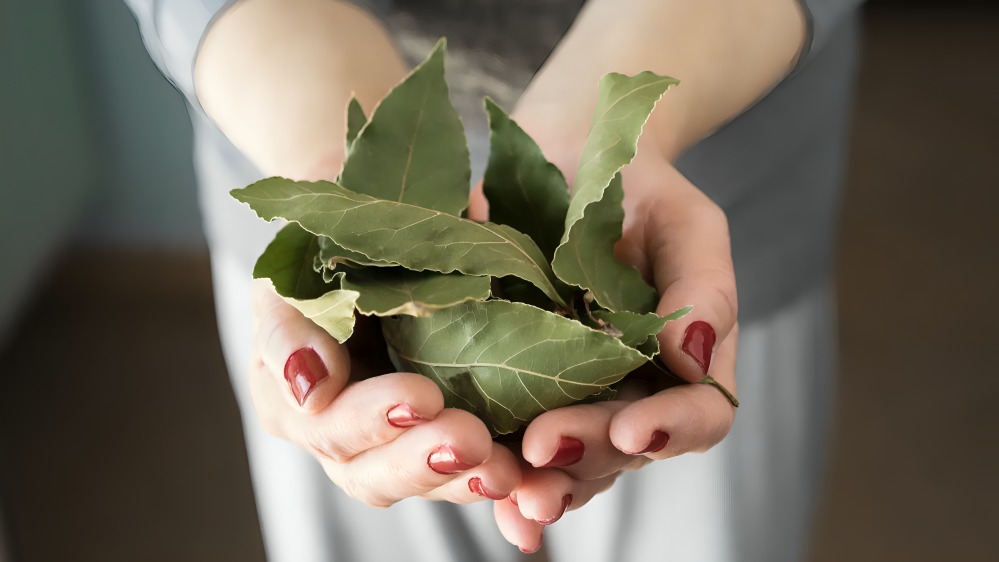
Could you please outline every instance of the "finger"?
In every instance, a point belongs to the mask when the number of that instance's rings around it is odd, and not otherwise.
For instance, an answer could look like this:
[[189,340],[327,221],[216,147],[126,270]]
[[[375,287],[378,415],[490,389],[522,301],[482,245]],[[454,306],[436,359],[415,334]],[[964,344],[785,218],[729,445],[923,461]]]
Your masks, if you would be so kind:
[[519,485],[521,477],[520,463],[512,451],[500,444],[493,442],[491,455],[485,462],[442,486],[423,495],[428,499],[449,501],[453,503],[471,503],[485,499],[504,500]]
[[584,505],[597,494],[609,488],[615,480],[618,473],[591,480],[582,480],[574,479],[560,469],[536,469],[526,468],[522,475],[521,483],[510,497],[518,506],[522,516],[545,526],[554,524],[568,511]]
[[516,546],[524,553],[534,553],[541,549],[542,543],[544,526],[531,519],[524,517],[511,497],[507,499],[494,502],[494,517],[501,534],[507,541]]
[[663,360],[676,374],[691,382],[699,381],[709,373],[714,353],[736,323],[738,306],[727,219],[723,211],[670,165],[663,163],[656,168],[654,180],[643,176],[635,181],[654,181],[658,189],[639,190],[626,196],[632,199],[628,204],[632,215],[626,228],[642,230],[640,235],[632,233],[625,238],[643,240],[644,253],[649,261],[647,267],[660,294],[657,312],[664,316],[690,305],[693,311],[679,321],[669,322],[659,336]]
[[[608,434],[614,446],[623,452],[646,456],[651,459],[662,459],[690,452],[705,451],[721,441],[727,434],[734,420],[735,408],[719,390],[707,384],[691,384],[673,387],[628,405],[613,416]],[[719,381],[734,392],[734,372],[738,332],[736,328],[718,350],[716,367]]]
[[522,446],[523,458],[533,466],[547,468],[558,467],[573,478],[589,480],[602,477],[624,470],[636,462],[636,457],[622,452],[611,443],[608,432],[613,415],[625,407],[626,403],[617,401],[592,404],[574,405],[545,412],[530,423],[524,434]]
[[482,181],[479,181],[470,193],[470,202],[468,212],[468,217],[472,220],[479,222],[487,222],[489,214],[489,208],[488,201],[484,195],[483,186]]
[[250,388],[255,411],[265,429],[276,436],[292,441],[315,455],[338,461],[344,461],[366,450],[390,442],[407,429],[435,418],[443,408],[443,397],[437,385],[421,375],[406,373],[393,373],[371,378],[348,386],[332,403],[331,407],[316,413],[304,412],[289,403],[281,393],[284,386],[269,371],[261,360],[251,369]]
[[372,506],[387,507],[403,499],[424,494],[443,485],[486,461],[492,451],[491,435],[483,423],[471,413],[455,409],[444,409],[434,420],[411,428],[391,442],[364,452],[343,463],[323,459],[322,464],[330,478],[348,494]]
[[277,295],[267,280],[256,280],[253,289],[253,306],[257,327],[253,345],[259,352],[259,359],[283,386],[281,394],[292,406],[308,412],[318,412],[327,406],[346,384],[350,373],[350,364],[348,352],[324,330],[307,318]]
[[287,430],[288,438],[314,453],[342,462],[365,451],[391,442],[408,429],[434,419],[443,410],[444,400],[439,388],[429,379],[420,375],[408,373],[390,373],[352,384],[336,397],[329,408],[312,415],[289,412],[292,417]]

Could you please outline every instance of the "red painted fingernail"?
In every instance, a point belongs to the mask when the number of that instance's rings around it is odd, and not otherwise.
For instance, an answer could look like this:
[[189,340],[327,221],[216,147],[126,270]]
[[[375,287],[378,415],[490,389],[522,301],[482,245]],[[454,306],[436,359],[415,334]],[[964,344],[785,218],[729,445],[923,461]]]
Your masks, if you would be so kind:
[[469,490],[474,493],[483,497],[494,500],[501,500],[505,497],[489,490],[484,486],[480,477],[474,477],[469,479],[468,484]]
[[585,448],[583,442],[578,439],[571,437],[562,436],[559,440],[558,447],[553,457],[545,464],[540,467],[547,468],[568,466],[577,462],[582,458]]
[[473,468],[477,465],[470,465],[460,460],[453,448],[449,445],[441,445],[428,456],[427,465],[434,471],[440,474],[447,475],[458,473]]
[[311,348],[303,348],[292,353],[287,360],[284,369],[284,377],[289,384],[294,395],[299,404],[303,405],[308,396],[317,384],[328,376],[328,370],[319,355]]
[[409,404],[401,403],[390,408],[386,415],[388,423],[392,426],[398,428],[407,428],[417,425],[425,420],[413,411]]
[[714,330],[707,322],[701,321],[695,321],[689,325],[685,333],[682,345],[682,350],[698,364],[705,375],[707,375],[711,362],[713,347],[716,340],[716,335]]
[[550,525],[556,522],[563,516],[567,509],[571,504],[573,498],[572,494],[566,494],[563,498],[561,511],[555,517],[548,519],[541,520],[537,520],[537,522],[543,525]]
[[631,454],[636,455],[640,455],[657,452],[663,449],[668,444],[669,438],[668,434],[659,430],[654,431],[650,440],[646,448],[641,451]]

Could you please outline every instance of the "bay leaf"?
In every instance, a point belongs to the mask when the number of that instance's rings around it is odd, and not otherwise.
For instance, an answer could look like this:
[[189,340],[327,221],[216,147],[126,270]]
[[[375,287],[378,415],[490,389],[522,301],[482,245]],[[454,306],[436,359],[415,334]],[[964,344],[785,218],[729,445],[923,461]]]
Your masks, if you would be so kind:
[[262,218],[269,221],[278,218],[296,222],[315,234],[329,237],[342,247],[361,253],[375,260],[395,263],[415,271],[429,270],[444,273],[458,272],[478,276],[501,276],[512,275],[533,283],[554,301],[566,308],[566,287],[557,280],[539,248],[528,236],[504,225],[488,223],[482,224],[438,211],[393,201],[387,201],[356,193],[331,182],[306,182],[277,178],[269,178],[231,192],[236,199],[249,205]]
[[280,230],[272,241],[258,258],[254,266],[253,275],[255,279],[269,278],[277,293],[283,297],[306,299],[319,297],[330,289],[320,274],[313,269],[313,262],[319,251],[319,244],[316,236],[294,223],[289,223]]
[[393,263],[375,260],[362,253],[349,250],[337,244],[331,238],[324,236],[317,236],[319,248],[317,267],[328,270],[334,270],[339,264],[343,264],[353,267],[389,267],[399,265]]
[[508,225],[531,236],[550,262],[563,234],[565,217],[569,206],[568,186],[561,172],[545,158],[539,146],[497,105],[487,97],[485,103],[490,125],[490,154],[483,181],[483,191],[489,203],[490,221]]
[[[595,115],[581,157],[565,222],[565,230],[552,264],[556,275],[563,281],[590,291],[601,306],[616,311],[625,310],[642,313],[654,311],[657,295],[655,289],[646,284],[637,271],[618,262],[613,255],[613,244],[620,238],[623,213],[618,210],[622,196],[619,178],[615,187],[611,188],[621,169],[633,159],[636,153],[638,137],[655,104],[670,86],[678,83],[676,79],[643,72],[633,76],[611,73],[601,79]],[[602,202],[608,195],[618,201]],[[591,244],[596,240],[603,241],[597,248]]]
[[349,338],[353,330],[355,303],[359,295],[356,291],[337,289],[343,274],[327,283],[312,267],[313,260],[318,254],[318,241],[316,236],[294,223],[290,223],[281,229],[256,262],[253,274],[255,279],[268,278],[279,296],[322,327],[341,343]]
[[292,305],[308,318],[324,329],[340,343],[344,343],[352,334],[355,323],[355,317],[354,312],[356,303],[360,295],[357,291],[342,289],[337,289],[328,292],[317,298],[305,300],[285,297],[285,301]]
[[688,306],[680,308],[665,316],[663,318],[668,321],[673,321],[678,320],[684,317],[688,314],[693,310],[693,306],[688,305]]
[[591,404],[613,400],[617,397],[618,393],[616,389],[608,387],[599,393],[589,396],[584,399],[576,403],[578,404]]
[[[658,293],[644,281],[636,269],[619,263],[614,256],[614,244],[621,237],[624,211],[621,205],[624,196],[620,173],[615,175],[605,190],[603,197],[588,206],[583,217],[576,223],[579,227],[565,245],[561,245],[552,269],[562,266],[557,272],[563,274],[571,266],[576,277],[572,277],[578,285],[589,291],[600,305],[613,311],[633,311],[641,313],[654,311],[658,300]],[[574,261],[567,265],[568,255]]]
[[353,144],[361,130],[367,122],[367,118],[362,107],[356,97],[352,96],[347,104],[345,125],[346,135],[345,139],[346,145],[346,153],[349,157]]
[[663,329],[667,323],[681,318],[691,311],[693,307],[687,306],[664,316],[660,316],[654,313],[639,314],[625,311],[617,312],[598,310],[591,312],[594,318],[610,325],[621,333],[618,337],[624,344],[637,349],[650,359],[660,352],[657,336]]
[[440,310],[427,317],[402,316],[383,320],[382,325],[392,360],[398,369],[422,374],[434,380],[441,388],[448,406],[469,410],[478,416],[497,434],[511,433],[543,412],[597,395],[647,361],[646,357],[615,338],[570,319],[524,304],[494,300],[483,302],[471,302]]
[[470,181],[469,154],[461,120],[448,97],[448,87],[444,78],[444,56],[445,40],[442,39],[424,61],[382,99],[354,140],[340,176],[340,184],[356,192],[391,201],[408,203],[458,216],[467,207]]
[[496,284],[495,296],[505,300],[529,304],[536,307],[547,310],[552,310],[553,307],[552,300],[534,285],[516,277],[509,276],[497,279]]
[[620,341],[630,347],[636,347],[646,342],[650,336],[654,336],[662,331],[667,321],[665,318],[653,313],[642,314],[627,312],[614,312],[599,310],[592,312],[593,317],[612,326],[620,331],[621,335],[617,336]]
[[402,314],[414,316],[426,316],[437,310],[474,300],[486,300],[490,295],[490,278],[482,276],[469,276],[458,274],[445,274],[427,271],[417,272],[398,267],[386,267],[345,270],[342,288],[357,291],[360,295],[356,303],[356,309],[364,315],[389,316]]

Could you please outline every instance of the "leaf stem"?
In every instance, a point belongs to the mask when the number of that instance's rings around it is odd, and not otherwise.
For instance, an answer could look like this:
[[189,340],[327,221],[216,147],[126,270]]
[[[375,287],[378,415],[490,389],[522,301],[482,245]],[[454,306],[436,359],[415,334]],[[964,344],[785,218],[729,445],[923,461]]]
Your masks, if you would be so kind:
[[587,291],[583,296],[582,300],[587,317],[602,331],[613,337],[620,338],[623,336],[623,332],[610,323],[595,317],[592,313],[590,306],[590,302],[593,300],[591,292]]
[[686,384],[703,384],[711,386],[718,390],[730,403],[733,407],[737,408],[741,405],[737,397],[722,384],[709,375],[697,383],[690,383],[673,372],[663,364],[658,354],[651,362],[655,367],[668,376],[679,382]]
[[731,393],[727,388],[709,375],[696,384],[706,384],[712,386],[724,395],[727,400],[731,403],[733,407],[738,408],[740,405],[738,398]]

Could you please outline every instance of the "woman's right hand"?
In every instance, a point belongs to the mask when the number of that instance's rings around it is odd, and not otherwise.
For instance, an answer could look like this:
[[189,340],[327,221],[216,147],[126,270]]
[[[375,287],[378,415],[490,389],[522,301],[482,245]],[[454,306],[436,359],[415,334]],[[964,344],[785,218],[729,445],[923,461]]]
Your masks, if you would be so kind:
[[[458,503],[505,498],[520,482],[520,468],[512,451],[493,442],[486,426],[470,412],[445,408],[441,392],[431,380],[414,373],[392,373],[366,378],[351,375],[351,359],[348,349],[278,296],[267,281],[257,280],[253,289],[254,340],[250,372],[250,387],[255,409],[266,431],[297,444],[316,457],[331,480],[347,494],[371,506],[386,507],[413,495]],[[365,357],[359,357],[354,369],[362,375]]]

